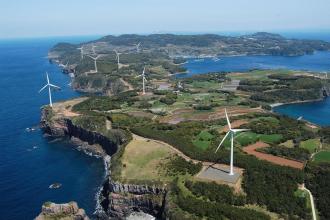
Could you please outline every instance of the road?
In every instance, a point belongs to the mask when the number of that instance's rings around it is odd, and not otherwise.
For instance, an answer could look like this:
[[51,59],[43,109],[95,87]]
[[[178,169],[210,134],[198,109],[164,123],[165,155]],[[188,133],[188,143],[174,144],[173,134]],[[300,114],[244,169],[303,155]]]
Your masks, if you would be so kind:
[[314,198],[310,190],[305,187],[305,185],[304,183],[301,187],[301,189],[307,191],[309,193],[311,204],[312,212],[313,220],[317,220],[316,213],[315,205],[314,202]]

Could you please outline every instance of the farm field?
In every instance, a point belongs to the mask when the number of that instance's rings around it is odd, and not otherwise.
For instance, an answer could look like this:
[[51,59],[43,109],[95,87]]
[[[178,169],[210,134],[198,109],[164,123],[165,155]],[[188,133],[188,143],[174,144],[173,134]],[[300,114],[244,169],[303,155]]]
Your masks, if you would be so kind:
[[315,151],[320,145],[320,140],[318,139],[308,139],[310,140],[303,141],[300,143],[300,147],[306,149],[311,153],[315,152]]
[[322,151],[320,152],[316,154],[315,153],[314,160],[314,161],[319,162],[330,162],[330,151]]

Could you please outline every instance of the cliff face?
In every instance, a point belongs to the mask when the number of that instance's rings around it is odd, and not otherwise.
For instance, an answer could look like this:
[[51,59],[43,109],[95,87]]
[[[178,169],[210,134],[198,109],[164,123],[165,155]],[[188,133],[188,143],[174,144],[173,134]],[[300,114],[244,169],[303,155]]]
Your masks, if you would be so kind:
[[143,185],[123,184],[113,181],[109,179],[103,186],[101,206],[105,209],[104,210],[107,215],[116,219],[125,219],[125,216],[128,216],[131,212],[136,211],[142,211],[162,219],[164,213],[165,207],[166,189],[154,186]]
[[[49,135],[53,137],[65,137],[63,136],[73,137],[77,138],[84,142],[87,142],[90,146],[95,144],[101,145],[106,154],[110,155],[110,156],[114,154],[118,149],[119,145],[118,146],[117,140],[112,140],[99,133],[87,130],[78,126],[74,125],[70,119],[66,118],[55,118],[57,119],[52,118],[52,111],[48,108],[43,108],[42,113],[40,125],[44,132]],[[90,147],[89,151],[99,154],[99,152],[95,152],[97,150]],[[122,142],[125,140],[121,140],[118,142]]]
[[[99,214],[99,219],[107,219],[110,217],[116,219],[123,219],[134,211],[142,211],[150,214],[154,216],[161,217],[163,214],[165,204],[166,190],[167,189],[158,187],[146,185],[142,185],[124,184],[112,181],[109,175],[103,185],[102,192],[99,199],[104,212]],[[46,107],[42,109],[42,113],[40,125],[45,133],[53,137],[65,137],[63,136],[73,137],[89,144],[89,151],[95,153],[95,149],[93,149],[92,145],[100,145],[105,153],[103,156],[110,155],[110,156],[117,152],[119,145],[126,140],[113,140],[99,133],[90,131],[73,124],[71,119],[63,117],[54,116],[52,110]]]
[[62,219],[69,220],[89,220],[89,218],[86,214],[84,210],[79,208],[76,202],[72,202],[63,204],[57,204],[49,202],[47,202],[43,204],[41,213],[34,219],[37,220],[52,220],[50,219],[58,220]]

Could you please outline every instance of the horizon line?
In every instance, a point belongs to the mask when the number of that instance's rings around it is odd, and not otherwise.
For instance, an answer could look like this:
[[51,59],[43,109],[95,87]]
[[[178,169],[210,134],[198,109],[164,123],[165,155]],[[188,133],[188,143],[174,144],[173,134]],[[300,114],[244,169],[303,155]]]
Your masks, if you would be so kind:
[[324,34],[330,33],[330,29],[300,29],[295,30],[289,29],[291,30],[239,30],[217,31],[163,31],[141,32],[138,33],[134,32],[108,33],[84,34],[76,34],[60,35],[26,36],[0,37],[0,40],[20,40],[39,39],[60,38],[64,38],[87,37],[85,38],[94,37],[102,37],[111,35],[113,36],[130,35],[128,34],[137,35],[141,35],[143,36],[155,34],[163,34],[186,35],[197,35],[210,34],[230,36],[236,36],[249,34],[254,33],[262,32],[276,34],[296,33],[313,34],[321,33]]

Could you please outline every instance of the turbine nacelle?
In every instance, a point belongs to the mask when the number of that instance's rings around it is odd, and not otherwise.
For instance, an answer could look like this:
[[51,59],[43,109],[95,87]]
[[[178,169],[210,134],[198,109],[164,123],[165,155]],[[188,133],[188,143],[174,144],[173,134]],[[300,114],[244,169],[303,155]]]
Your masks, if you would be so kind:
[[229,175],[234,175],[233,168],[233,155],[234,135],[239,132],[242,132],[250,130],[248,129],[238,129],[232,128],[227,112],[226,108],[225,110],[225,114],[228,128],[229,128],[229,130],[221,141],[216,150],[215,153],[217,153],[217,152],[221,146],[228,136],[229,134],[231,137],[231,144],[230,161],[230,170]]
[[61,89],[60,87],[50,83],[49,77],[47,71],[46,74],[47,84],[40,89],[39,92],[39,93],[43,91],[44,89],[48,87],[49,97],[50,106],[52,107],[52,99],[51,92],[51,88],[60,89]]

